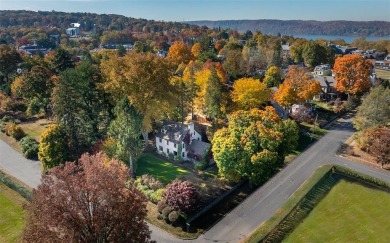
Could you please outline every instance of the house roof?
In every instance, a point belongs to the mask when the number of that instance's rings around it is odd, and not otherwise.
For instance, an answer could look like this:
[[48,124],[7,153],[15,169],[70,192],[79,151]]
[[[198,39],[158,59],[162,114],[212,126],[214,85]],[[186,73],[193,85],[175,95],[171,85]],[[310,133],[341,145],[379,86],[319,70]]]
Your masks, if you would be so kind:
[[192,140],[191,144],[190,145],[190,149],[193,154],[197,154],[202,156],[203,157],[205,151],[211,147],[211,144],[204,142],[196,140]]
[[158,132],[157,137],[165,139],[171,142],[178,143],[182,141],[189,130],[187,126],[180,123],[167,121],[163,121],[163,128]]
[[321,87],[335,87],[333,86],[337,83],[336,82],[333,76],[315,76],[314,79],[320,83]]

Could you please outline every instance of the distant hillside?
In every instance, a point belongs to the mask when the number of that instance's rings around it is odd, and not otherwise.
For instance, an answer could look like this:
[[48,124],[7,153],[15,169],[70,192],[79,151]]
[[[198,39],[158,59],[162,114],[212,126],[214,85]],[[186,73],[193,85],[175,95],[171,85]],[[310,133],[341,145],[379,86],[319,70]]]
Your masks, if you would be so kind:
[[280,33],[284,35],[325,35],[348,36],[377,36],[381,37],[390,35],[390,22],[382,21],[319,21],[287,20],[222,20],[218,21],[187,21],[187,23],[214,28],[233,29],[242,32],[249,30],[254,31],[258,30],[265,34],[275,34]]

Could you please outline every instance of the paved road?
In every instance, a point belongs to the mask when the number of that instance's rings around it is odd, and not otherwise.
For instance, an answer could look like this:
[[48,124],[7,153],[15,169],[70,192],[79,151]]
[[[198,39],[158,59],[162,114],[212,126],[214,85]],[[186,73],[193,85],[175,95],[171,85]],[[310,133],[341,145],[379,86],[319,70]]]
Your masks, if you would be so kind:
[[[362,173],[390,182],[390,173],[350,161],[344,159],[335,155],[341,143],[351,136],[354,132],[352,125],[349,119],[345,120],[341,119],[326,135],[299,156],[285,168],[260,188],[253,193],[242,203],[227,215],[219,222],[193,242],[239,242],[252,232],[263,222],[270,218],[303,183],[306,180],[310,177],[319,166],[327,164],[336,164],[341,165]],[[166,233],[152,228],[152,238],[160,242],[184,242],[174,238]]]
[[[285,168],[255,192],[204,234],[197,239],[192,241],[187,240],[186,242],[239,242],[247,236],[263,222],[270,218],[300,186],[304,181],[308,179],[319,166],[327,164],[336,164],[341,165],[362,173],[390,182],[390,173],[361,164],[346,160],[335,155],[335,154],[341,143],[351,136],[354,131],[350,120],[340,120],[327,134],[307,150],[300,155]],[[29,185],[35,187],[39,184],[40,176],[39,162],[27,160],[6,144],[0,140],[0,167]],[[174,237],[152,225],[149,225],[152,232],[152,238],[158,242],[185,242]]]
[[0,138],[0,169],[6,172],[15,177],[29,186],[36,188],[40,183],[41,175],[40,162],[38,161],[29,160],[23,157],[20,153],[15,150],[2,140]]

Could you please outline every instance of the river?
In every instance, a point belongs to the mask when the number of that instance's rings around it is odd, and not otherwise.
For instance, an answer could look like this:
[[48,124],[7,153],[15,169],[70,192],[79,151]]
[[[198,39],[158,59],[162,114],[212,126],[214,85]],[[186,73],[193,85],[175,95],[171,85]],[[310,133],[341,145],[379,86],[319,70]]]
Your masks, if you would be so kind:
[[[351,43],[355,40],[360,38],[362,36],[337,36],[319,35],[292,35],[297,38],[297,37],[306,39],[310,40],[314,40],[322,38],[322,39],[329,40],[338,40],[342,39],[346,41],[347,43]],[[390,40],[390,36],[380,37],[370,36],[365,37],[367,41],[388,40]]]

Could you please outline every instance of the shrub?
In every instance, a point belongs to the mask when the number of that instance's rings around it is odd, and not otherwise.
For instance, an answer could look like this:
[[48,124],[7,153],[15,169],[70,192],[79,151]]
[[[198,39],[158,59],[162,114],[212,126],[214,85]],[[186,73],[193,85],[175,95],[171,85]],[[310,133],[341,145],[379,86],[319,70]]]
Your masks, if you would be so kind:
[[36,159],[37,157],[38,152],[39,144],[34,138],[27,136],[23,138],[20,141],[21,148],[24,156],[29,159]]
[[176,211],[172,211],[168,216],[169,221],[173,224],[177,222],[175,221],[177,221],[179,217],[179,213]]
[[161,188],[157,190],[152,193],[151,194],[149,199],[154,203],[157,203],[163,199],[163,197],[165,190],[164,188]]
[[169,159],[172,160],[174,159],[174,157],[173,153],[169,153],[168,156]]
[[167,219],[169,214],[173,211],[171,207],[170,206],[166,206],[162,211],[162,213],[161,213],[164,219]]
[[208,164],[204,161],[196,161],[195,163],[194,161],[194,166],[196,170],[203,170],[207,165]]
[[335,102],[334,101],[330,101],[326,104],[329,106],[334,106]]
[[17,140],[18,140],[24,137],[25,135],[24,131],[23,130],[20,126],[18,126],[14,123],[10,123],[6,125],[5,124],[4,130],[7,135],[11,136]]
[[161,213],[162,213],[163,209],[167,207],[168,206],[165,201],[166,200],[161,200],[163,201],[159,201],[157,205],[158,212]]
[[168,205],[174,210],[183,212],[188,214],[194,211],[197,207],[199,203],[200,199],[199,194],[194,186],[188,181],[181,181],[177,179],[167,185],[164,195],[165,200]]
[[157,190],[163,188],[164,186],[162,182],[150,175],[146,174],[141,176],[139,181],[142,185],[146,185],[149,188],[153,190]]
[[4,122],[14,122],[14,118],[12,116],[8,115],[4,115],[4,116],[1,120]]
[[5,109],[11,111],[18,111],[25,112],[27,110],[27,106],[26,106],[25,102],[17,100],[10,99],[6,102],[5,107]]
[[12,131],[11,134],[11,136],[17,140],[19,140],[27,135],[25,133],[23,130],[20,126],[16,126]]

